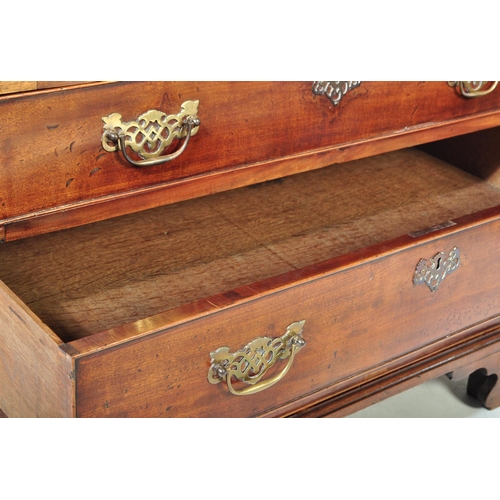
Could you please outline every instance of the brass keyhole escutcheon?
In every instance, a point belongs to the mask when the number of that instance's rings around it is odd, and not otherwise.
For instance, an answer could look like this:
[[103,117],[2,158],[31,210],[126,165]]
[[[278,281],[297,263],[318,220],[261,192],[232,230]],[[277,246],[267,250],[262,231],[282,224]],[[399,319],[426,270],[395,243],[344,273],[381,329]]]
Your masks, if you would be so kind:
[[443,252],[438,253],[432,258],[428,260],[423,259],[418,263],[414,273],[413,282],[416,285],[424,283],[428,286],[431,291],[435,292],[439,286],[446,277],[457,269],[460,263],[460,250],[455,246],[447,255]]

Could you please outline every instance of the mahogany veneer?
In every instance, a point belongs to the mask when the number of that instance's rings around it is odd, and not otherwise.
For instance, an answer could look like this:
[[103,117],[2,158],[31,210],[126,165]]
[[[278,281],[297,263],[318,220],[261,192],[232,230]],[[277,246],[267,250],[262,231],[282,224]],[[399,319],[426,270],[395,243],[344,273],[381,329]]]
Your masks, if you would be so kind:
[[[471,153],[481,140],[491,152],[500,121],[499,92],[472,100],[463,98],[443,82],[364,82],[334,107],[325,96],[313,96],[310,83],[138,82],[83,84],[61,90],[46,90],[0,97],[0,106],[11,120],[3,132],[2,208],[0,258],[0,407],[8,416],[165,417],[333,416],[346,414],[433,376],[454,372],[456,377],[472,374],[470,388],[489,408],[497,405],[495,370],[500,350],[500,263],[496,257],[500,233],[500,192],[490,168],[480,168],[483,155]],[[201,128],[179,160],[159,167],[135,169],[117,153],[104,153],[100,147],[101,117],[115,111],[137,116],[149,106],[169,109],[192,97],[200,100]],[[235,352],[257,337],[281,337],[289,324],[305,319],[302,346],[285,378],[260,393],[237,397],[224,384],[209,385],[210,353],[225,345]],[[418,263],[455,248],[460,250],[460,264],[434,291],[412,280]],[[428,143],[466,133],[469,162],[457,161],[454,140]],[[29,107],[35,119],[24,128],[32,149],[16,142],[23,114]],[[269,377],[278,374],[288,362],[282,359],[271,369]]]

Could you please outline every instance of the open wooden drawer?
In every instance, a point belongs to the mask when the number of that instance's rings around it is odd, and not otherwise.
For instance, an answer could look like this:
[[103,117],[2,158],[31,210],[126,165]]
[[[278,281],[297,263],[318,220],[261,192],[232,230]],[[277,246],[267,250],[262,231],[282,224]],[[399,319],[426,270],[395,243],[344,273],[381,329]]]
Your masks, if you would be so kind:
[[[496,255],[500,238],[500,188],[415,148],[409,148],[230,191],[1,245],[0,350],[0,407],[8,416],[149,417],[236,417],[289,415],[425,356],[431,350],[443,349],[462,341],[471,327],[500,315],[500,262]],[[248,378],[239,381],[234,373]]]

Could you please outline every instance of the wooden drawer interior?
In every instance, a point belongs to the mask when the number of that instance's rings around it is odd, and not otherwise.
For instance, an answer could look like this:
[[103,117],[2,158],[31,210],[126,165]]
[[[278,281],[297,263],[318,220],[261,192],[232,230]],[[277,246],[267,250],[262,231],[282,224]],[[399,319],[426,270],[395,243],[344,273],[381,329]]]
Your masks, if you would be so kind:
[[269,182],[141,212],[66,230],[0,245],[0,279],[45,323],[66,343],[151,316],[186,304],[340,256],[411,233],[422,231],[460,217],[500,205],[500,191],[498,187],[417,149],[405,149],[378,156],[354,161]]

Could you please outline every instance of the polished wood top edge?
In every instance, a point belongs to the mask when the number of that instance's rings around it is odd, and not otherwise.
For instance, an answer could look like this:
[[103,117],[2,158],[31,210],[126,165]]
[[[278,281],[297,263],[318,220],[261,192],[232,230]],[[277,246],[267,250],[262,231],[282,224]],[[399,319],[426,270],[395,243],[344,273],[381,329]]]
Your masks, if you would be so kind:
[[324,394],[322,398],[304,406],[305,400],[300,400],[301,406],[294,402],[284,407],[274,409],[267,413],[258,416],[263,417],[322,417],[329,416],[342,417],[353,413],[366,407],[370,404],[380,401],[426,381],[460,369],[465,365],[477,362],[490,355],[500,351],[500,326],[496,317],[497,324],[486,328],[490,321],[481,324],[482,328],[471,337],[466,337],[472,332],[466,331],[460,332],[460,341],[444,348],[438,347],[438,351],[433,351],[435,344],[429,346],[427,355],[395,368],[384,372],[380,372],[377,377],[367,381],[361,381],[357,383],[350,379],[344,391],[338,386],[331,386],[329,394]]
[[118,83],[115,81],[94,81],[90,82],[84,82],[76,84],[72,84],[68,81],[68,85],[62,85],[55,87],[40,88],[23,91],[16,92],[5,94],[0,94],[0,102],[16,99],[28,98],[36,96],[64,91],[100,86],[114,83]]
[[169,196],[169,204],[282,177],[325,167],[331,164],[340,163],[417,145],[485,129],[500,125],[500,111],[496,111],[463,117],[455,120],[440,123],[422,124],[415,127],[357,141],[299,153],[291,156],[227,168],[165,183],[56,207],[18,216],[0,221],[0,227],[5,225],[3,241],[10,241],[106,219],[164,205],[166,196]]
[[314,281],[391,255],[397,252],[405,251],[451,234],[453,234],[500,219],[500,206],[456,219],[452,225],[416,236],[406,235],[344,255],[275,276],[191,303],[127,324],[66,343],[65,350],[76,358],[96,353],[104,349],[109,349],[130,341],[135,341],[211,314],[277,293],[293,287],[306,285]]

